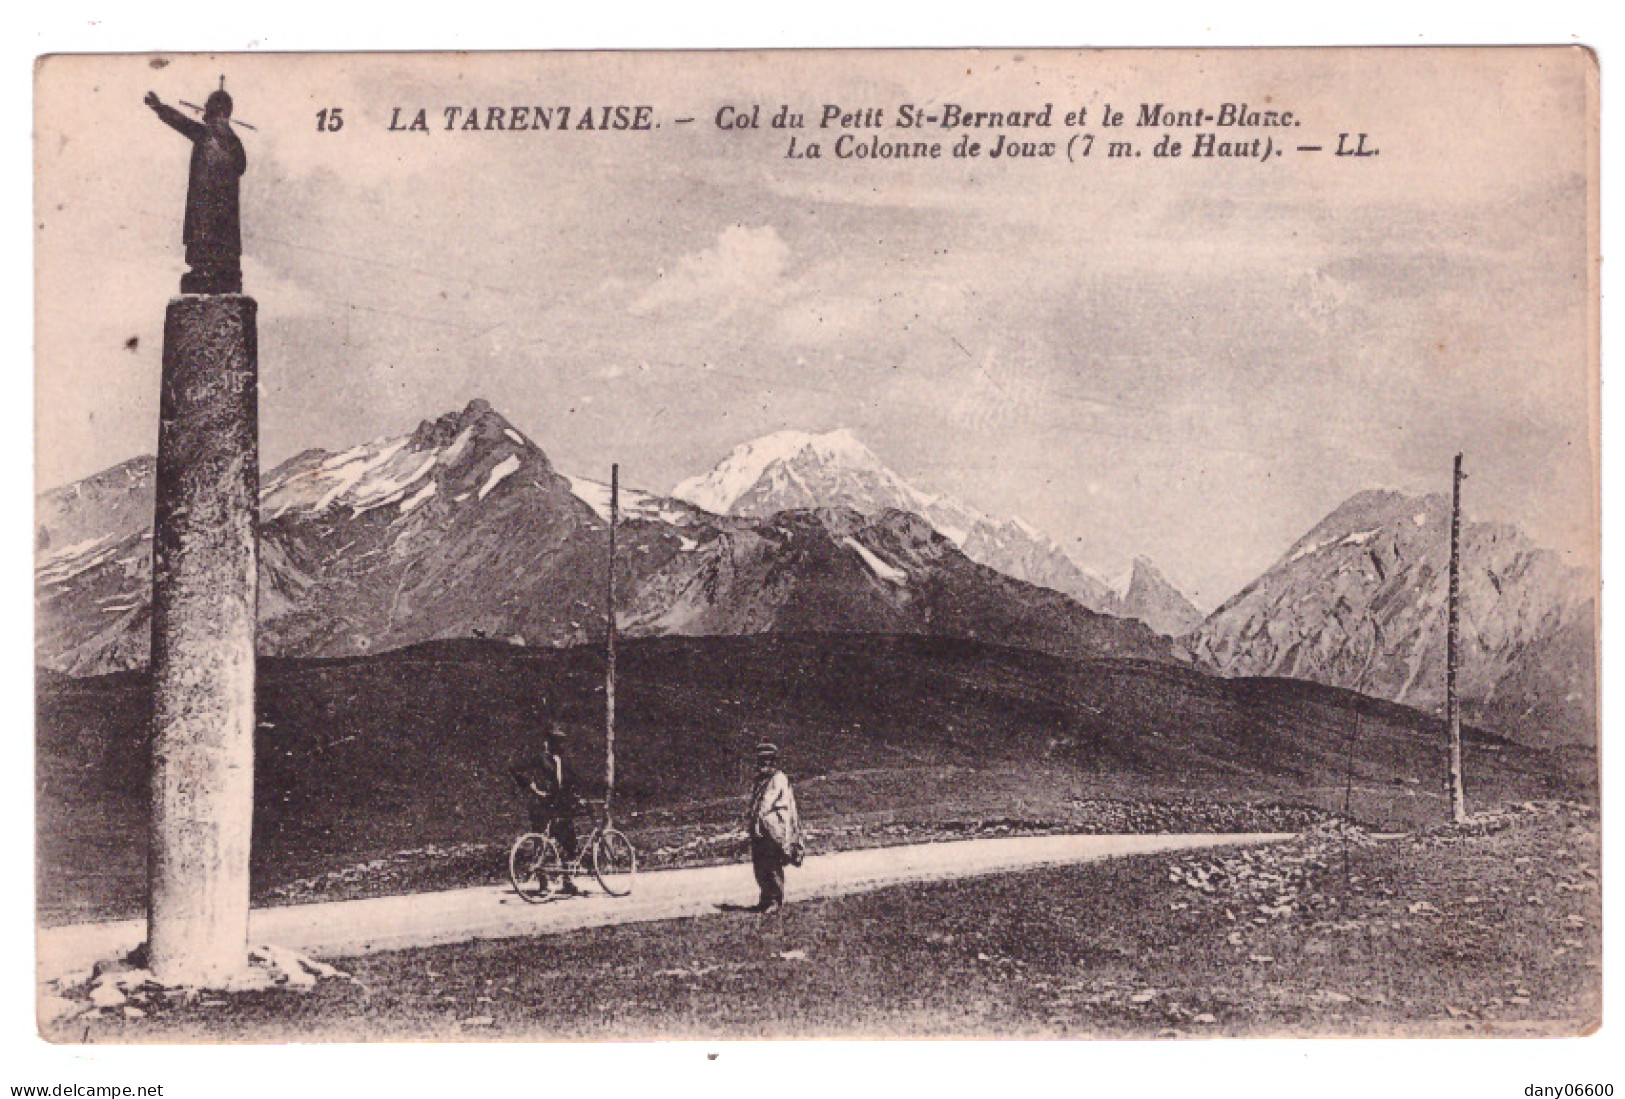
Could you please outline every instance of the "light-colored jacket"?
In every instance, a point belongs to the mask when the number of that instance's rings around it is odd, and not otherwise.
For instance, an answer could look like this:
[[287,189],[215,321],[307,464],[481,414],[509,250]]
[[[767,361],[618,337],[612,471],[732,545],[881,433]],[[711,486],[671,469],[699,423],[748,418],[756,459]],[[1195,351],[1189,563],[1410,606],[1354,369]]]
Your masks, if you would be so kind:
[[759,780],[753,793],[746,820],[747,833],[752,838],[768,837],[786,854],[802,842],[802,829],[795,798],[787,776],[781,771],[775,770],[771,776]]

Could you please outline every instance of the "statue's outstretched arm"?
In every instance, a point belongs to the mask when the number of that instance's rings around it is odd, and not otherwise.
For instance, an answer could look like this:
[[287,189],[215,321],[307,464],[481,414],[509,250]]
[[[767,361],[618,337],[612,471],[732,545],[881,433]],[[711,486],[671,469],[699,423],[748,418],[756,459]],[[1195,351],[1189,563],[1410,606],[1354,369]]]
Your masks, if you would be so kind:
[[206,130],[202,123],[187,116],[180,111],[162,102],[155,93],[149,92],[144,101],[164,122],[191,140],[196,140]]

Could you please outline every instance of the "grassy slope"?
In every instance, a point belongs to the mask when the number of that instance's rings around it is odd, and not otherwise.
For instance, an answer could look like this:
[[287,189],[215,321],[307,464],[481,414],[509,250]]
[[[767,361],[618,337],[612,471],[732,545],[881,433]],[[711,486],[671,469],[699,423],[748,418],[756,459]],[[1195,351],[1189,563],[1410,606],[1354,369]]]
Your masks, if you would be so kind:
[[[186,1002],[147,1001],[148,1019],[83,1017],[52,1032],[65,1040],[266,1040],[846,1036],[1098,1036],[1576,1034],[1592,1030],[1600,1017],[1598,838],[1595,812],[1568,807],[1502,817],[1503,831],[1445,830],[1343,851],[1335,838],[1301,840],[1253,853],[1252,873],[1291,879],[1292,907],[1261,916],[1242,885],[1204,893],[1186,884],[1189,875],[1235,853],[1142,856],[1065,869],[891,888],[871,894],[794,903],[775,918],[732,915],[605,928],[540,939],[470,943],[341,961],[357,981],[325,980],[310,994],[275,991]],[[748,869],[740,867],[741,894],[750,893]]]
[[[815,823],[866,815],[908,819],[1054,813],[1072,797],[1194,797],[1225,802],[1271,797],[1340,808],[1352,762],[1355,814],[1383,826],[1434,817],[1442,738],[1436,720],[1324,686],[1281,680],[1221,681],[1184,668],[1127,661],[1082,662],[972,642],[915,637],[809,636],[660,638],[628,643],[622,651],[618,692],[617,796],[633,828],[730,822],[749,780],[744,757],[759,734],[780,742]],[[325,661],[265,660],[259,685],[263,726],[256,752],[255,895],[296,878],[429,844],[500,843],[523,819],[506,770],[535,736],[531,702],[545,696],[572,729],[571,755],[589,773],[602,758],[602,654],[596,649],[547,650],[447,641],[365,658]],[[91,680],[41,682],[39,714],[39,893],[42,916],[54,920],[136,911],[143,897],[147,694],[143,676],[125,673]],[[1468,740],[1467,762],[1476,801],[1545,795],[1559,788],[1546,757],[1484,734]]]

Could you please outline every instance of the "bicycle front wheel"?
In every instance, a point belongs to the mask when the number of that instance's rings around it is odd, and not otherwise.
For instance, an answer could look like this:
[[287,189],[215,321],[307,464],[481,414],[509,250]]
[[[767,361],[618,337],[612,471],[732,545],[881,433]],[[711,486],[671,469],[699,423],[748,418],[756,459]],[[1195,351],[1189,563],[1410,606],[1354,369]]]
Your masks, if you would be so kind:
[[603,831],[594,839],[591,849],[593,876],[608,895],[619,897],[630,893],[636,869],[636,852],[630,841],[619,831],[611,828]]
[[562,859],[556,843],[547,835],[536,833],[526,833],[519,836],[511,848],[508,863],[510,881],[520,897],[529,903],[540,903],[553,893],[557,880],[552,871],[562,866]]

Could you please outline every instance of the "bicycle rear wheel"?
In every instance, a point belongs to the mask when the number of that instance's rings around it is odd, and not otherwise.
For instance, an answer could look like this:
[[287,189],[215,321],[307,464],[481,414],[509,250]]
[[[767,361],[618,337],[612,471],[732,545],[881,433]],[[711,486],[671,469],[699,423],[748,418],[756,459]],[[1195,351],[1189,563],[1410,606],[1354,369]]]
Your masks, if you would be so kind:
[[595,878],[608,895],[619,897],[630,893],[636,869],[636,852],[629,840],[617,830],[609,827],[595,837],[591,847],[592,870]]
[[550,837],[539,833],[525,833],[518,837],[510,851],[508,866],[510,881],[520,897],[530,903],[540,903],[551,895],[562,876],[562,858],[557,845]]

